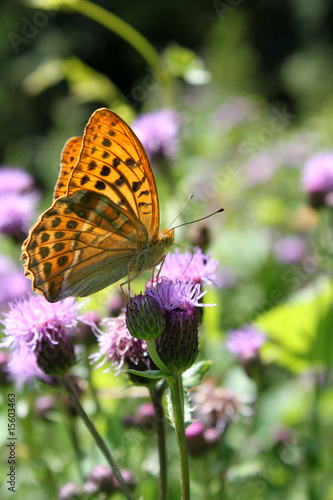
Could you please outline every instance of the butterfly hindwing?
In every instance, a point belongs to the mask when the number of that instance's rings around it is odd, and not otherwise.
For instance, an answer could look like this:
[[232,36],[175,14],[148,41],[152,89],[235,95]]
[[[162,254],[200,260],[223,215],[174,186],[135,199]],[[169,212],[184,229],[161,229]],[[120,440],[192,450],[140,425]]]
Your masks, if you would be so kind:
[[62,151],[61,155],[60,166],[60,170],[59,177],[54,190],[53,199],[54,200],[61,196],[65,195],[67,191],[69,178],[77,162],[79,157],[79,153],[82,145],[82,137],[73,137],[67,141]]

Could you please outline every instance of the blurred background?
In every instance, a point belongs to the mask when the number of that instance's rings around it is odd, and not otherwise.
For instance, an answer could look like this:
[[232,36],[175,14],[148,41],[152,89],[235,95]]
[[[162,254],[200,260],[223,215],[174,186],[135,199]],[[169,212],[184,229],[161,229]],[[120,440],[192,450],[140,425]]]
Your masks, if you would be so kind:
[[[203,498],[199,483],[209,485],[209,498],[248,500],[252,499],[333,500],[331,456],[333,452],[332,335],[333,308],[332,263],[333,147],[333,4],[328,0],[253,0],[204,0],[156,2],[98,1],[100,5],[133,26],[153,45],[160,55],[161,72],[156,75],[145,59],[122,38],[76,9],[47,10],[48,1],[30,4],[14,0],[2,0],[0,7],[0,55],[2,68],[0,84],[0,176],[4,167],[24,170],[34,180],[21,191],[29,197],[15,213],[5,196],[8,186],[0,178],[0,301],[5,312],[8,302],[30,291],[30,282],[23,278],[19,247],[39,214],[51,205],[53,189],[58,177],[60,153],[68,137],[80,135],[93,110],[106,105],[132,124],[151,158],[160,199],[161,225],[166,228],[183,207],[190,193],[195,195],[181,217],[181,223],[202,217],[223,206],[226,211],[202,222],[176,230],[176,242],[181,249],[199,246],[220,262],[214,287],[210,287],[205,299],[218,305],[206,310],[202,327],[200,359],[212,358],[211,380],[235,394],[232,423],[214,451],[203,458],[209,466],[194,488],[194,498]],[[53,492],[74,475],[62,451],[55,461],[51,455],[52,442],[41,463],[29,463],[35,445],[39,454],[43,441],[21,448],[21,483],[25,498],[58,498]],[[231,332],[250,324],[264,334],[266,340],[248,365],[238,350],[228,349],[225,342]],[[122,399],[111,405],[112,420],[133,410],[138,403]],[[147,491],[142,490],[145,499],[154,499],[154,469],[146,456]],[[27,388],[21,397],[21,419],[25,419],[37,396]],[[41,424],[41,438],[60,425],[54,410]],[[92,298],[92,306],[106,313],[106,294],[116,293],[115,286],[97,298]],[[121,383],[99,375],[95,384],[102,387]],[[55,490],[48,490],[45,468],[53,475]],[[130,444],[137,453],[143,442],[139,433]],[[140,461],[128,460],[137,475]],[[249,416],[242,409],[243,401],[252,408]],[[109,440],[117,440],[116,433],[108,427]],[[140,290],[145,282],[139,280],[133,289]],[[223,478],[223,492],[216,478]]]

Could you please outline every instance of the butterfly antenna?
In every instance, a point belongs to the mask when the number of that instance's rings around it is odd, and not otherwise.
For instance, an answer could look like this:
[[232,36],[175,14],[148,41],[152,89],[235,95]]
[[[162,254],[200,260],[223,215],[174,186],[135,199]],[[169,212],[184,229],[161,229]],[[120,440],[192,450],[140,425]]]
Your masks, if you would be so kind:
[[187,206],[189,202],[193,197],[193,193],[192,195],[191,193],[187,200],[184,206],[180,212],[172,222],[170,225],[171,227],[172,225],[180,216],[183,212]]
[[218,213],[220,213],[224,211],[224,208],[220,208],[220,209],[206,216],[189,222],[183,223],[179,225],[172,228],[172,229],[176,229],[183,226],[187,225],[204,220]]

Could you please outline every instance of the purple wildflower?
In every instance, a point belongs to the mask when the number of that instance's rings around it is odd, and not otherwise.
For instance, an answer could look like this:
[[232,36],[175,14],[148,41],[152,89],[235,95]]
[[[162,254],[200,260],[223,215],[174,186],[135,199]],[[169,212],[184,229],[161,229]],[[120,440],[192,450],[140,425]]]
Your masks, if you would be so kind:
[[247,185],[251,187],[260,184],[264,184],[270,181],[274,174],[276,170],[277,166],[273,154],[261,153],[258,154],[246,164],[245,168],[246,170]]
[[35,215],[35,207],[39,197],[36,190],[34,190],[34,185],[32,177],[26,172],[22,170],[5,167],[0,167],[0,234],[9,235],[19,239],[27,232],[30,226],[31,222]]
[[25,346],[23,345],[19,350],[15,350],[11,353],[9,362],[7,367],[8,373],[8,380],[14,382],[18,390],[22,389],[24,385],[28,384],[34,380],[38,379],[47,383],[51,383],[51,377],[45,374],[38,366],[35,354]]
[[177,247],[173,253],[168,253],[162,266],[161,274],[171,279],[177,279],[175,278],[194,283],[199,283],[204,282],[208,284],[213,284],[216,277],[215,273],[218,266],[218,260],[211,258],[211,253],[204,254],[199,247],[195,247],[193,253],[186,249],[184,253],[181,253]]
[[319,153],[309,158],[304,167],[302,181],[304,189],[308,194],[311,202],[314,206],[318,207],[325,204],[325,197],[333,191],[333,152],[328,152],[324,153]]
[[19,238],[26,234],[31,224],[31,222],[35,215],[35,209],[38,199],[37,193],[22,193],[8,192],[0,195],[0,234],[13,236]]
[[17,193],[21,193],[33,190],[34,188],[34,182],[32,176],[28,173],[20,169],[2,166],[0,168],[0,196],[1,196],[10,192]]
[[106,331],[102,331],[97,334],[99,348],[99,352],[93,354],[89,357],[95,362],[100,361],[96,368],[103,366],[106,362],[110,362],[110,366],[106,368],[105,372],[113,369],[115,374],[119,376],[125,364],[132,368],[137,367],[143,363],[146,367],[146,369],[150,369],[150,360],[146,343],[145,341],[134,338],[128,331],[126,324],[125,314],[121,313],[118,318],[107,318],[100,324],[106,327]]
[[[16,362],[27,357],[31,359],[31,353],[35,356],[36,361],[46,374],[58,367],[65,370],[65,365],[74,359],[73,349],[69,336],[75,332],[78,321],[78,307],[73,298],[65,299],[56,303],[49,303],[41,296],[31,296],[27,299],[22,299],[10,305],[10,311],[3,313],[3,322],[5,336],[1,342],[0,347],[5,347],[11,349]],[[24,362],[17,367],[17,374],[22,369]]]
[[159,156],[163,156],[171,161],[175,156],[178,150],[179,120],[179,116],[172,110],[164,109],[144,114],[136,118],[132,125],[133,129],[139,138],[145,148],[148,155],[152,160]]
[[240,329],[229,331],[226,342],[226,347],[228,351],[234,354],[239,357],[241,361],[246,361],[250,359],[255,358],[258,354],[259,348],[264,344],[265,340],[265,335],[251,325],[244,327]]
[[206,292],[201,292],[200,284],[189,283],[178,279],[171,280],[163,276],[158,283],[147,282],[145,294],[152,296],[161,308],[165,318],[165,329],[155,341],[156,352],[164,364],[173,372],[182,372],[191,366],[197,357],[199,341],[198,335],[199,317],[197,313],[199,307],[207,306],[212,304],[204,304],[199,301]]
[[149,281],[146,286],[145,294],[152,296],[159,305],[162,310],[171,311],[177,309],[189,310],[189,311],[193,310],[197,307],[202,307],[212,305],[210,304],[204,304],[199,301],[205,295],[206,291],[202,292],[199,283],[195,284],[177,279],[172,280],[165,277],[159,279],[158,285]]
[[258,107],[256,102],[249,98],[245,97],[235,97],[230,99],[225,102],[214,112],[213,117],[214,124],[215,124],[227,131],[232,130],[236,126],[243,123],[247,123],[253,120],[258,113]]
[[22,269],[15,269],[10,260],[0,254],[0,280],[1,284],[0,291],[0,305],[5,303],[10,302],[28,293],[29,288],[29,284],[24,275]]
[[273,250],[274,255],[278,262],[285,264],[291,264],[296,263],[302,260],[306,254],[307,246],[305,241],[300,237],[296,235],[292,235],[280,238],[274,243]]

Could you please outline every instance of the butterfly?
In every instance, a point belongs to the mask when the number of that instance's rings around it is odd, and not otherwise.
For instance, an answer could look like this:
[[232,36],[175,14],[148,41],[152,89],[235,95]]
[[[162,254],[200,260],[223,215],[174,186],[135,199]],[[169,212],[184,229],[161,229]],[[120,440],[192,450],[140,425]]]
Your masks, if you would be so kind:
[[68,140],[62,152],[59,178],[55,187],[52,206],[39,217],[22,246],[25,274],[32,282],[33,290],[42,294],[51,303],[70,296],[87,296],[126,277],[132,280],[144,271],[155,267],[162,259],[167,248],[173,244],[174,230],[159,230],[159,203],[153,172],[147,155],[141,143],[131,128],[114,112],[105,107],[94,111],[85,128],[83,138],[75,137]]

